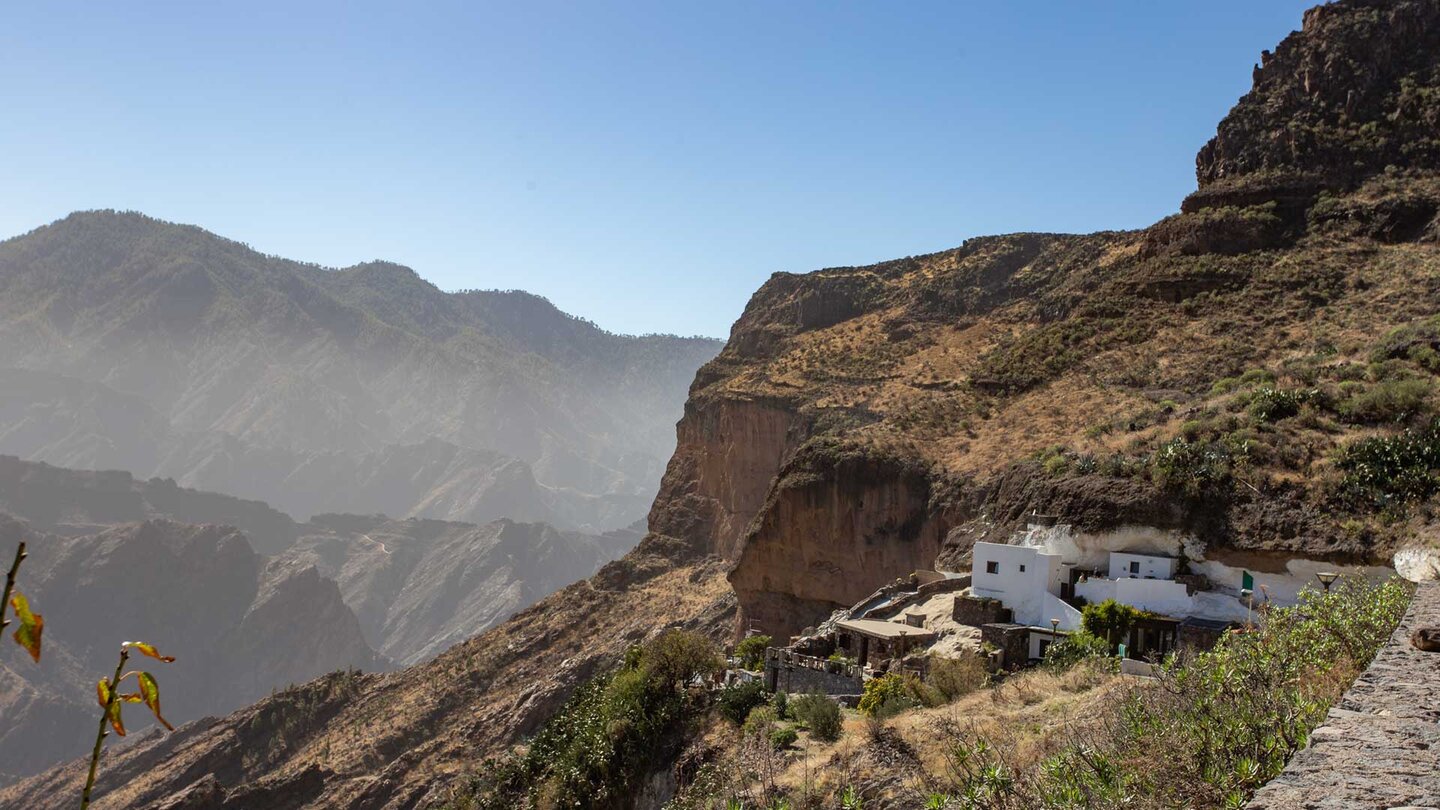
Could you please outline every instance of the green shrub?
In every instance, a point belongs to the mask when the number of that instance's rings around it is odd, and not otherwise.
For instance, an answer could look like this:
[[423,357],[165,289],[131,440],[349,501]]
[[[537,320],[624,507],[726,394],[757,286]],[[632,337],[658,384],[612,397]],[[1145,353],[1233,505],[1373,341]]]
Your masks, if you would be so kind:
[[774,711],[778,719],[783,720],[789,719],[791,715],[789,710],[787,693],[778,690],[774,695],[771,701],[771,707]]
[[835,701],[820,693],[811,693],[797,697],[792,703],[792,711],[795,718],[806,727],[815,738],[823,741],[832,742],[840,738],[843,728],[842,710]]
[[734,653],[743,668],[752,671],[757,671],[763,667],[765,652],[772,643],[772,637],[767,635],[747,636],[736,645]]
[[486,761],[464,800],[479,810],[533,806],[541,795],[549,805],[559,807],[617,807],[634,792],[663,750],[663,743],[701,713],[704,698],[686,688],[694,678],[713,673],[720,653],[703,635],[681,631],[670,631],[628,652],[620,669],[585,682],[553,717],[542,726],[524,752]]
[[1254,368],[1246,371],[1241,375],[1238,382],[1242,386],[1259,384],[1263,383],[1272,384],[1276,381],[1274,374],[1267,370],[1259,368]]
[[1161,445],[1151,457],[1150,465],[1154,480],[1162,487],[1179,490],[1191,495],[1199,495],[1220,490],[1229,486],[1231,479],[1231,455],[1225,447],[1212,443],[1192,442],[1182,438],[1175,438]]
[[1083,630],[1070,633],[1065,639],[1049,646],[1046,651],[1043,664],[1048,669],[1058,672],[1068,670],[1084,660],[1109,657],[1112,651],[1111,645],[1103,638]]
[[1398,435],[1361,439],[1341,449],[1337,457],[1337,466],[1342,472],[1339,495],[1349,506],[1389,509],[1425,499],[1440,490],[1436,475],[1440,467],[1440,420],[1423,429],[1406,431]]
[[1251,416],[1260,421],[1273,422],[1292,417],[1299,413],[1301,406],[1315,399],[1317,395],[1316,391],[1278,389],[1268,385],[1257,388],[1250,396],[1247,410]]
[[717,694],[716,705],[721,715],[737,725],[743,724],[753,709],[764,704],[766,700],[766,694],[762,685],[756,681],[728,685]]
[[772,730],[769,735],[769,740],[772,746],[779,751],[793,746],[798,741],[798,734],[794,728],[790,726],[785,726]]
[[767,738],[775,730],[777,722],[776,714],[772,708],[762,705],[752,710],[745,720],[742,728],[745,736],[750,737]]
[[1218,380],[1212,385],[1211,392],[1212,396],[1218,396],[1230,393],[1236,390],[1240,385],[1239,379],[1234,377],[1226,377]]
[[1082,626],[1084,633],[1103,640],[1112,652],[1118,644],[1122,643],[1141,615],[1137,609],[1112,599],[1108,599],[1099,603],[1086,605],[1082,611]]
[[916,676],[908,673],[890,673],[867,681],[858,706],[859,711],[868,717],[881,718],[892,716],[908,709],[938,701],[938,697],[929,692]]
[[1336,407],[1337,413],[1346,421],[1365,424],[1400,423],[1408,421],[1429,411],[1429,401],[1435,384],[1427,379],[1405,379],[1378,382],[1342,400]]

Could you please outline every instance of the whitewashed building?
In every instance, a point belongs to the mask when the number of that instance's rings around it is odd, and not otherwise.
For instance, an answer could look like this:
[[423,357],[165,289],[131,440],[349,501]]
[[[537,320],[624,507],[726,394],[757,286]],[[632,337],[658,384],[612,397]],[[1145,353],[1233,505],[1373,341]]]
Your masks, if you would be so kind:
[[1047,553],[1032,547],[980,542],[975,544],[972,554],[973,564],[971,593],[977,597],[997,599],[1011,610],[1016,623],[1037,627],[1052,627],[1052,620],[1058,620],[1059,630],[1080,629],[1081,615],[1078,610],[1061,600],[1062,586],[1068,583],[1071,568],[1062,562],[1060,555]]

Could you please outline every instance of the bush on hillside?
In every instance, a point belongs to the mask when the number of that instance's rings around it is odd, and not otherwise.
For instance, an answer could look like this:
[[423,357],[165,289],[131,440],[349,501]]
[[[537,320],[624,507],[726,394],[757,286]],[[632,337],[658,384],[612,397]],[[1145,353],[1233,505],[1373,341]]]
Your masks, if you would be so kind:
[[1348,422],[1363,424],[1404,423],[1429,411],[1434,384],[1429,379],[1399,379],[1377,382],[1354,393],[1336,405],[1336,412]]
[[1077,632],[1073,632],[1063,640],[1049,646],[1044,656],[1043,665],[1048,669],[1055,672],[1062,672],[1070,669],[1083,661],[1099,658],[1108,658],[1111,654],[1111,645],[1103,638],[1083,630]]
[[808,729],[815,738],[823,741],[832,742],[839,739],[842,733],[843,719],[840,707],[836,702],[824,694],[810,693],[798,697],[791,702],[793,716]]
[[1353,507],[1381,509],[1398,509],[1413,501],[1424,500],[1440,490],[1440,483],[1435,474],[1440,468],[1440,420],[1423,429],[1406,431],[1398,435],[1366,438],[1352,443],[1339,452],[1336,462],[1343,474],[1339,490],[1340,499]]
[[1250,415],[1259,421],[1270,422],[1278,421],[1298,415],[1302,406],[1316,399],[1318,395],[1314,390],[1298,390],[1282,389],[1266,385],[1258,388],[1250,395],[1247,409]]
[[1206,442],[1192,442],[1182,438],[1175,438],[1161,445],[1151,457],[1151,469],[1154,479],[1160,486],[1181,491],[1193,497],[1221,490],[1230,485],[1232,461],[1231,454],[1223,445]]
[[753,709],[746,718],[743,725],[743,732],[746,737],[767,738],[776,728],[778,719],[774,710],[768,706],[761,705]]
[[772,643],[772,637],[767,635],[748,636],[736,645],[734,653],[743,668],[752,671],[757,671],[763,667],[765,651]]
[[534,737],[525,752],[487,761],[463,801],[467,806],[484,810],[534,805],[541,796],[551,807],[616,807],[632,794],[688,720],[699,716],[704,704],[704,695],[686,688],[694,679],[712,674],[720,663],[719,650],[702,635],[672,630],[630,650],[619,670],[584,683]]
[[769,740],[772,746],[777,750],[782,750],[793,746],[798,740],[798,732],[790,726],[778,727],[769,733]]
[[936,656],[931,656],[928,663],[926,683],[947,701],[952,701],[986,686],[991,680],[986,658],[976,654],[965,654],[956,658]]
[[939,698],[934,691],[929,689],[912,673],[889,673],[866,682],[858,707],[859,711],[868,717],[882,719],[918,706],[939,704]]
[[753,709],[764,704],[767,698],[763,686],[756,681],[728,685],[717,694],[716,705],[721,715],[736,725],[742,725]]

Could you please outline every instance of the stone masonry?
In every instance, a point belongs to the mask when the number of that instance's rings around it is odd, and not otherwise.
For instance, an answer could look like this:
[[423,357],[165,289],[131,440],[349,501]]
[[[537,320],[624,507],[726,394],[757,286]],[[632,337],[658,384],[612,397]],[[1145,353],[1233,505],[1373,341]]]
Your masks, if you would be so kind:
[[1440,584],[1430,583],[1421,586],[1399,627],[1368,668],[1329,713],[1325,722],[1312,733],[1309,746],[1295,755],[1282,773],[1258,792],[1247,807],[1251,810],[1343,810],[1440,808],[1440,652],[1422,652],[1411,645],[1410,637],[1418,627],[1440,625]]

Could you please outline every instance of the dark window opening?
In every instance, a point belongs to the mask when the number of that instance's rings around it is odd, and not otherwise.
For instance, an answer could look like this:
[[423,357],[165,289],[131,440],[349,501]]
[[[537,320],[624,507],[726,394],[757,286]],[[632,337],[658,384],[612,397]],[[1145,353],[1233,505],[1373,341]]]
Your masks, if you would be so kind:
[[986,561],[986,573],[991,574],[997,574],[999,570],[998,562],[994,561]]

